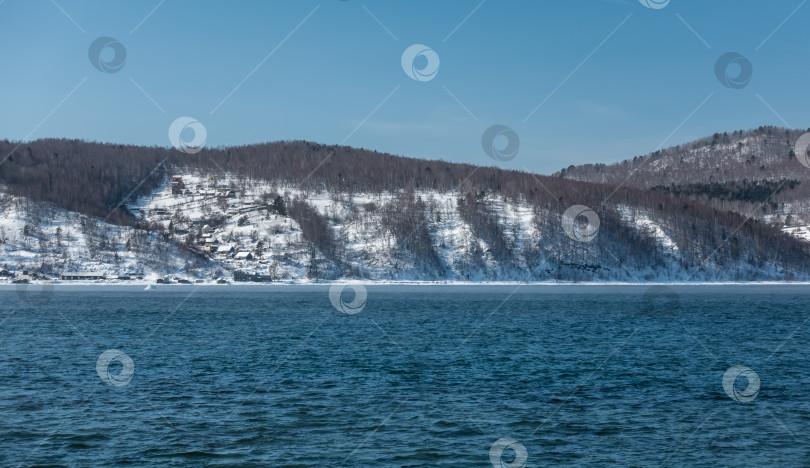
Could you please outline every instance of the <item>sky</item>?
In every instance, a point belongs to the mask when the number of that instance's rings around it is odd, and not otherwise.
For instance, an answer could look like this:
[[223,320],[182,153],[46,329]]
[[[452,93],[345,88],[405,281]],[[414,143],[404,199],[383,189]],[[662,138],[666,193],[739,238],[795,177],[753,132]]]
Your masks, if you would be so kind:
[[[494,166],[549,174],[569,165],[618,161],[720,132],[774,125],[795,128],[810,128],[810,36],[805,34],[810,15],[808,0],[321,0],[250,1],[172,0],[0,0],[0,61],[0,138],[19,141],[50,137],[171,147],[169,128],[177,118],[191,117],[205,130],[205,146],[214,147],[282,140],[309,140],[327,144],[343,144],[408,156]],[[194,130],[185,129],[180,141],[193,141]]]

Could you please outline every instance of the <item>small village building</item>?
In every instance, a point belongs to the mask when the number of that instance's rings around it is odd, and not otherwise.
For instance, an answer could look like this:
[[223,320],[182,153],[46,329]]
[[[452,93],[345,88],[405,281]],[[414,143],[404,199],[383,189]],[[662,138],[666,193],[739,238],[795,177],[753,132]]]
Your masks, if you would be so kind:
[[237,252],[233,259],[240,260],[253,260],[254,258],[253,254],[251,252],[247,251],[239,251],[241,252]]
[[234,281],[241,282],[245,282],[249,281],[256,282],[272,282],[273,278],[269,275],[260,273],[255,271],[249,272],[241,270],[237,270],[233,272],[234,277]]
[[234,249],[233,245],[226,244],[224,245],[219,245],[217,248],[216,253],[219,255],[228,255],[233,254],[234,250]]
[[181,176],[173,176],[171,183],[171,192],[176,195],[183,194],[185,189],[186,188]]
[[61,274],[61,278],[64,280],[102,280],[107,278],[103,273],[93,272],[66,272]]
[[117,278],[117,279],[122,280],[143,279],[144,277],[144,273],[142,272],[125,272],[127,273],[120,274]]

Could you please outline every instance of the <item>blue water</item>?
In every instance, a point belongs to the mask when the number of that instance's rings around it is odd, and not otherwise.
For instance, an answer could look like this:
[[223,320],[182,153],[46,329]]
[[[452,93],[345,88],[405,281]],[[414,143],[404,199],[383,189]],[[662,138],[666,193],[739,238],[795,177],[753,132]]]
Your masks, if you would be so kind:
[[[5,466],[449,466],[490,467],[490,449],[496,440],[510,437],[526,448],[528,466],[806,466],[810,461],[810,330],[809,287],[686,287],[645,297],[646,287],[586,288],[369,288],[366,306],[355,316],[337,312],[324,289],[247,288],[243,290],[184,286],[153,291],[127,289],[61,290],[42,296],[0,291],[0,465]],[[751,402],[737,402],[724,392],[722,376],[733,365],[749,366],[760,377],[760,391]],[[131,357],[135,372],[124,386],[105,384],[95,369],[100,354],[113,348]],[[511,448],[503,453],[502,466],[509,466],[516,453]],[[124,367],[114,361],[108,372],[117,375]]]

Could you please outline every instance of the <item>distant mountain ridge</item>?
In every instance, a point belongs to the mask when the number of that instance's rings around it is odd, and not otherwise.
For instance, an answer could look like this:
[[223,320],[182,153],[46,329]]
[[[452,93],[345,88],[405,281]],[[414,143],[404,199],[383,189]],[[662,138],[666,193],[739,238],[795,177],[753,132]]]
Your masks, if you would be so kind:
[[553,175],[564,179],[626,186],[660,191],[695,200],[722,209],[752,214],[761,219],[771,214],[802,216],[810,205],[810,170],[800,164],[794,153],[795,142],[807,131],[772,127],[760,127],[754,130],[717,133],[709,137],[612,164],[589,164],[567,167]]

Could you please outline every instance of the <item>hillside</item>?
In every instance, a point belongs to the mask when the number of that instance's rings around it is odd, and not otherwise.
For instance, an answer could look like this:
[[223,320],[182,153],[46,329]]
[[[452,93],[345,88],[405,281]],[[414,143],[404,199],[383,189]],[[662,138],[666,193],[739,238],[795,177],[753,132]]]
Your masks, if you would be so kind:
[[591,164],[567,167],[554,175],[564,179],[627,186],[656,191],[694,200],[718,208],[754,216],[780,226],[796,227],[810,225],[810,218],[806,214],[810,205],[810,169],[800,164],[794,153],[796,142],[805,131],[771,127],[762,127],[752,130],[718,134],[686,144],[664,149],[613,164]]
[[62,140],[42,140],[20,145],[0,141],[0,149],[13,154],[0,168],[0,179],[7,194],[0,199],[5,220],[0,231],[0,263],[6,270],[33,270],[54,277],[69,271],[98,272],[100,276],[126,276],[126,272],[141,272],[149,281],[168,275],[207,282],[220,278],[264,280],[310,280],[352,278],[372,280],[538,281],[805,280],[810,272],[808,244],[768,224],[662,191],[572,180],[491,168],[391,156],[366,150],[301,142],[283,142],[202,151],[192,157],[172,150]]

